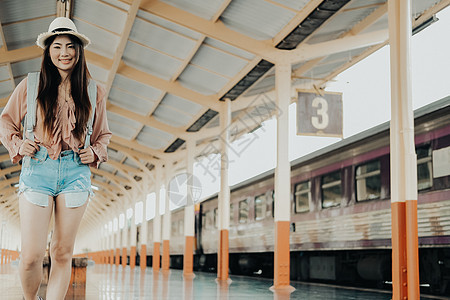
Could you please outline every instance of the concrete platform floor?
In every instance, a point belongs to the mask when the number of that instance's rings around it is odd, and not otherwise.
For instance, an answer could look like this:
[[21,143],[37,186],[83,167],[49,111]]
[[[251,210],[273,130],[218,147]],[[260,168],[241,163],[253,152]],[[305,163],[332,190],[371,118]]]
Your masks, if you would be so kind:
[[[232,282],[228,284],[217,284],[216,279],[216,274],[208,273],[197,273],[194,279],[188,280],[183,278],[181,270],[171,270],[167,273],[162,271],[155,273],[148,267],[143,273],[138,266],[132,270],[128,267],[105,265],[89,265],[87,271],[87,284],[85,288],[85,296],[78,295],[79,289],[71,289],[66,299],[106,300],[125,299],[154,299],[201,300],[224,299],[283,300],[294,299],[317,300],[342,300],[346,299],[373,300],[391,300],[391,294],[387,293],[349,289],[320,285],[292,282],[295,291],[288,296],[275,294],[268,289],[273,285],[272,280],[252,278],[237,276],[230,276]],[[18,262],[0,266],[0,300],[22,300],[21,287],[18,272]],[[39,294],[45,296],[45,286],[41,286]]]

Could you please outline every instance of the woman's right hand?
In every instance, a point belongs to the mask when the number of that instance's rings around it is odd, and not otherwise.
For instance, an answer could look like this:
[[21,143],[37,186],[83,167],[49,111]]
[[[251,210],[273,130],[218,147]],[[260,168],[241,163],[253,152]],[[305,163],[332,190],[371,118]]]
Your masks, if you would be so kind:
[[19,149],[19,155],[24,156],[29,156],[33,157],[36,152],[40,150],[39,146],[33,141],[29,140],[30,139],[25,139]]

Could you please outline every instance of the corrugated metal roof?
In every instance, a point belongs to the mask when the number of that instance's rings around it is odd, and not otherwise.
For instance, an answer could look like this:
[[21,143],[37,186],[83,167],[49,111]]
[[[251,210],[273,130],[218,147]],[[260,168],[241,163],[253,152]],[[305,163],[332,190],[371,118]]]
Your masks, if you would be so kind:
[[291,8],[296,10],[300,10],[310,1],[308,0],[273,0],[271,1],[276,2]]
[[204,43],[205,45],[209,45],[218,49],[221,49],[231,54],[233,54],[237,56],[247,60],[251,60],[255,58],[255,55],[249,52],[230,45],[217,40],[212,38],[207,37],[206,39],[205,37]]
[[220,7],[224,0],[210,0],[206,1],[200,0],[191,0],[187,1],[183,0],[162,0],[162,1],[179,8],[199,16],[205,19],[211,19],[215,14]]
[[221,90],[228,81],[227,79],[219,75],[193,65],[188,65],[178,79],[181,84],[186,87],[193,90],[203,94],[208,95],[214,94]]
[[167,94],[163,99],[154,112],[153,115],[156,119],[164,123],[177,127],[186,126],[192,122],[193,117],[199,113],[202,108],[202,106],[187,100],[171,94]]
[[154,75],[159,77],[163,79],[169,80],[179,68],[182,65],[180,60],[149,48],[138,44],[134,42],[128,41],[123,57],[123,61],[127,64],[135,68]]
[[0,65],[0,81],[10,80],[10,77],[8,67],[5,65]]
[[115,34],[86,22],[81,19],[76,18],[73,20],[79,32],[84,33],[91,39],[91,43],[86,49],[93,52],[98,54],[109,58],[113,58],[113,57],[118,45],[120,37]]
[[114,134],[129,140],[133,137],[137,135],[140,130],[142,126],[141,123],[108,111],[107,115],[109,126],[109,128]]
[[131,31],[129,39],[133,41],[149,47],[155,50],[180,59],[185,59],[189,55],[196,43],[196,41],[181,34],[164,28],[160,26],[138,18],[135,22]]
[[109,97],[111,103],[115,104],[125,109],[135,112],[139,114],[146,115],[150,113],[152,108],[155,106],[155,102],[147,100],[117,88],[112,88]]
[[[110,5],[98,1],[84,0],[78,0],[74,2],[73,16],[76,18],[81,18],[88,23],[94,24],[99,27],[107,30],[117,34],[121,34],[126,21],[127,13]],[[111,22],[112,19],[115,22]]]
[[[31,19],[35,19],[45,17],[50,15],[54,15],[56,10],[56,1],[52,0],[29,1],[25,0],[1,0],[0,19],[3,24],[7,24],[21,21]],[[45,29],[48,29],[48,22]]]
[[215,48],[207,45],[202,45],[198,50],[195,56],[192,58],[191,63],[195,65],[211,71],[215,73],[228,77],[232,77],[236,75],[239,71],[247,65],[248,61],[238,57],[239,56],[231,55],[219,48]]
[[148,126],[144,126],[140,132],[136,139],[140,144],[147,146],[153,149],[162,149],[166,147],[167,147],[170,142],[174,137],[173,135],[157,129]]
[[379,7],[375,6],[363,7],[365,8],[348,10],[336,15],[335,17],[313,33],[310,37],[307,42],[309,44],[313,44],[331,40],[341,37],[341,36],[355,25],[364,19]]
[[40,71],[41,63],[41,58],[37,58],[35,59],[28,60],[24,61],[21,61],[16,63],[12,63],[11,66],[12,71],[14,77],[26,76],[29,72],[35,72]]
[[181,34],[187,37],[189,37],[193,39],[198,39],[203,35],[186,27],[182,26],[179,25],[170,21],[159,17],[145,11],[141,10],[139,10],[137,16],[153,23],[167,29]]
[[147,99],[151,101],[155,101],[162,95],[162,91],[153,87],[149,85],[146,85],[128,78],[119,74],[120,75],[116,75],[114,80],[113,85],[118,88],[129,92],[138,96],[144,99]]
[[51,16],[18,23],[11,23],[7,25],[3,26],[4,35],[6,44],[9,50],[13,50],[26,47],[35,45],[36,39],[39,34],[48,30],[48,26],[53,20],[55,16]]
[[273,38],[293,17],[295,14],[294,12],[268,2],[261,0],[234,0],[229,5],[220,18],[228,27],[256,39],[264,40]]
[[107,80],[108,74],[108,70],[105,69],[98,66],[94,64],[88,63],[88,65],[89,71],[94,80],[98,81],[101,83],[105,83]]

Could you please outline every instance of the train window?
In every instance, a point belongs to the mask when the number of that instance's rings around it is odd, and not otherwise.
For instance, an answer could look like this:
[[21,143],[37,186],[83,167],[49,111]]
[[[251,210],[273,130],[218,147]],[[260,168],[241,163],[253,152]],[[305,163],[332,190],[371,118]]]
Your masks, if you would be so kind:
[[205,228],[209,229],[214,227],[214,212],[215,211],[211,210],[207,212],[206,213],[206,223]]
[[202,228],[205,229],[206,227],[206,214],[204,213],[202,213]]
[[246,223],[248,218],[248,204],[247,200],[243,200],[239,202],[239,223]]
[[230,221],[229,219],[230,225],[234,224],[234,205],[232,204],[230,204]]
[[357,201],[363,201],[375,199],[379,199],[381,192],[381,182],[380,161],[378,160],[361,165],[356,168],[356,174],[355,178],[356,182],[356,197]]
[[178,227],[179,223],[177,222],[172,222],[171,227],[171,234],[173,235],[177,235],[178,231]]
[[304,182],[298,183],[295,187],[295,213],[300,213],[309,211],[309,201],[311,196],[310,189],[310,184],[309,180]]
[[430,145],[427,145],[416,148],[417,158],[417,168],[418,186],[418,190],[426,189],[432,187],[433,180],[432,175],[432,153]]
[[179,235],[182,235],[180,236],[184,235],[184,220],[180,220],[179,223],[178,230],[179,228]]
[[265,218],[266,212],[266,198],[264,193],[263,195],[262,195],[255,197],[255,219],[257,220],[261,220]]
[[322,192],[322,207],[325,208],[340,206],[342,196],[341,191],[341,171],[339,171],[322,176],[322,182],[321,186]]

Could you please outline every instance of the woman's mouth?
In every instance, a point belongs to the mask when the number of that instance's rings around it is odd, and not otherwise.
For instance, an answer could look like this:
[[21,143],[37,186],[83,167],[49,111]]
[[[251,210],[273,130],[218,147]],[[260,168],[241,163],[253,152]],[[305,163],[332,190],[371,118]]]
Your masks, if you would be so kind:
[[72,59],[60,59],[60,62],[63,64],[70,64],[71,60]]

